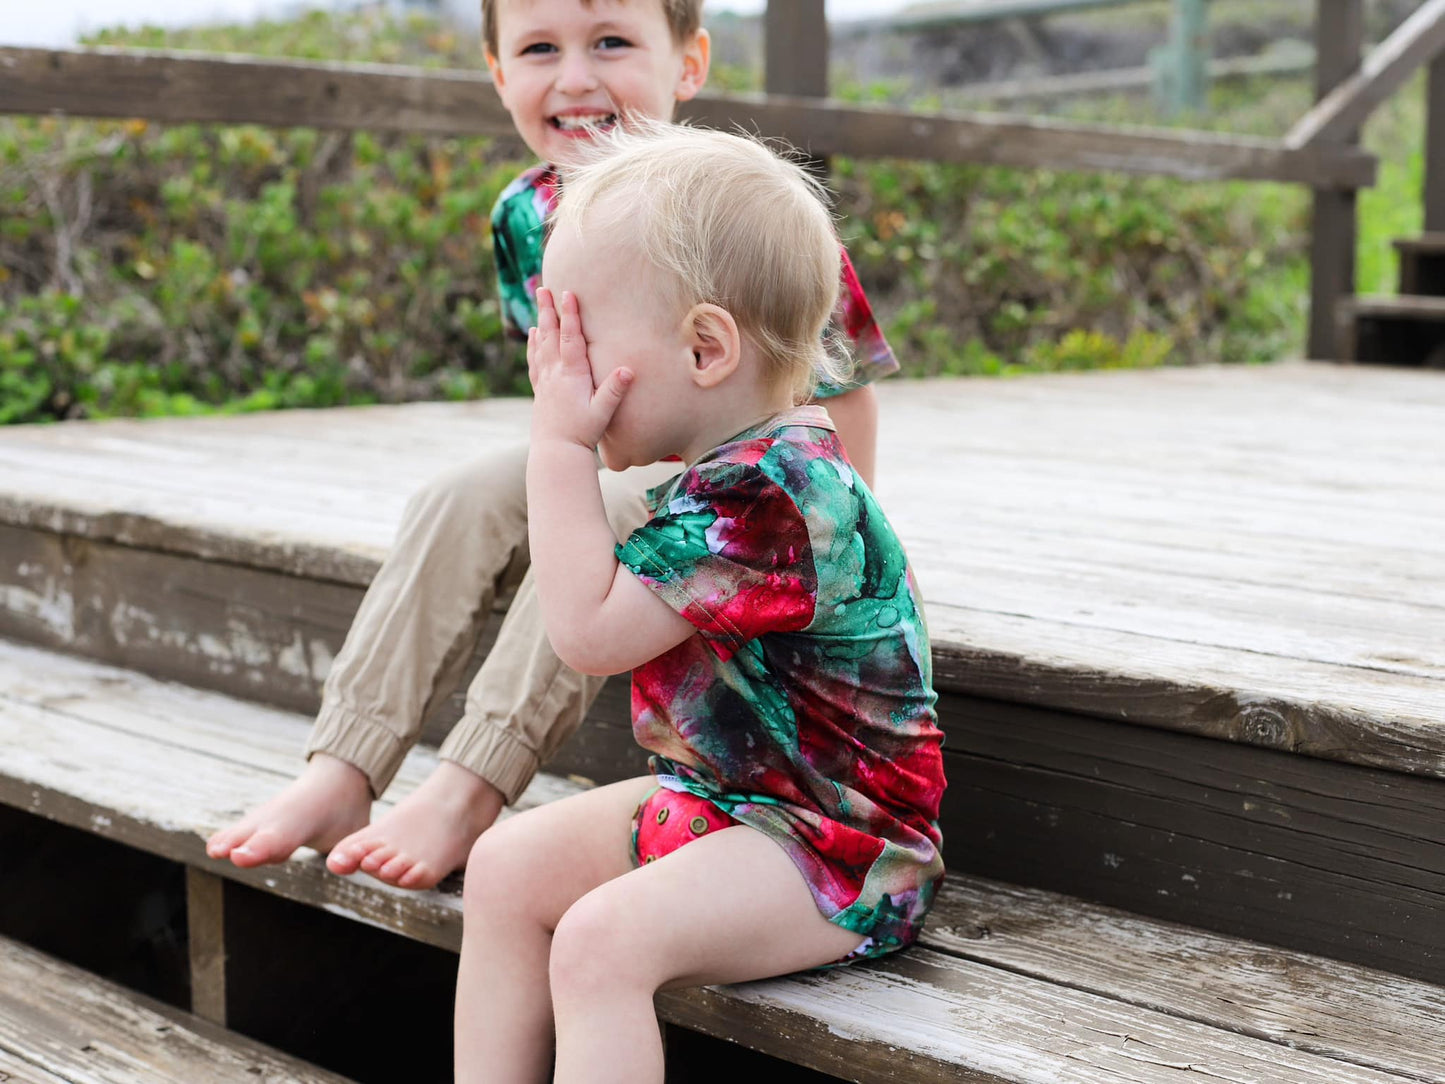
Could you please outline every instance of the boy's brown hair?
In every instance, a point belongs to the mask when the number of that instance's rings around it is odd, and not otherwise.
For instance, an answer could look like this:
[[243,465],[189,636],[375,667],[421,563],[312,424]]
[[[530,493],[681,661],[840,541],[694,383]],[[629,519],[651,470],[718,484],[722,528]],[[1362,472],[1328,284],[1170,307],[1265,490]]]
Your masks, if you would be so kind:
[[[675,42],[680,45],[689,41],[701,29],[703,0],[651,0],[661,4]],[[483,42],[488,53],[495,57],[498,51],[498,31],[497,12],[502,0],[481,0]],[[591,8],[596,0],[581,0],[584,6]]]

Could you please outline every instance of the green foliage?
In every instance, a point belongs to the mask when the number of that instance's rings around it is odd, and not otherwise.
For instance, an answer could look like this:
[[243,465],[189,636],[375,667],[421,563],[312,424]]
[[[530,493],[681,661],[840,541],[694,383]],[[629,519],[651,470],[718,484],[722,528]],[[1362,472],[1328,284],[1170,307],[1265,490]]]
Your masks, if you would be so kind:
[[[487,214],[499,191],[523,165],[514,142],[266,129],[20,119],[0,119],[0,422],[466,398],[527,391],[524,357],[501,337]],[[1308,195],[1298,188],[1020,171],[914,162],[835,161],[841,232],[906,372],[920,376],[1273,359],[1299,350],[1307,292]],[[458,67],[479,66],[479,48],[422,18],[372,11],[234,28],[104,33],[97,43]],[[1361,282],[1378,290],[1394,272],[1389,239],[1419,226],[1421,108],[1418,89],[1389,106],[1367,134],[1372,149],[1386,152],[1379,189],[1362,196]],[[1210,124],[1277,136],[1308,102],[1304,79],[1216,87]],[[1126,122],[1146,119],[1138,103],[1121,99],[1069,105],[1070,117]],[[905,87],[879,82],[838,88],[839,96],[858,102],[901,101]],[[742,68],[714,71],[715,87],[748,90],[757,73]]]
[[916,163],[839,161],[838,180],[849,248],[887,321],[886,331],[911,371],[922,375],[1158,365],[1169,362],[1260,361],[1277,357],[1301,320],[1302,293],[1292,309],[1257,297],[1257,284],[1302,258],[1303,202],[1274,206],[1275,194],[1247,185],[1196,185],[1166,180]]

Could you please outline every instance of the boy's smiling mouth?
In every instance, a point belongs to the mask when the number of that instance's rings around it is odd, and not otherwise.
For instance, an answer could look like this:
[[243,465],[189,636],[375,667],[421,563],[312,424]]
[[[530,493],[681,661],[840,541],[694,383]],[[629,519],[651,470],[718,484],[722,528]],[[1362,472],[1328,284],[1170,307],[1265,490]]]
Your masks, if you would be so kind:
[[550,125],[559,131],[575,133],[606,130],[617,123],[617,113],[597,111],[599,112],[579,112],[555,115],[549,118]]

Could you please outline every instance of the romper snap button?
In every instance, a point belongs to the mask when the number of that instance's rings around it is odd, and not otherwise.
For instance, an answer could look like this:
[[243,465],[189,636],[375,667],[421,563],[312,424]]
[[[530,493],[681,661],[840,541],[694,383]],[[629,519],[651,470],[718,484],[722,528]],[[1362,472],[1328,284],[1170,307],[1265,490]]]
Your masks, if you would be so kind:
[[689,826],[694,835],[699,835],[704,834],[708,829],[708,821],[702,816],[696,816],[690,820]]
[[644,860],[644,864],[649,864],[655,862],[657,859],[657,855],[648,855]]
[[656,811],[656,823],[660,825],[666,822],[670,813],[670,809],[665,806]]

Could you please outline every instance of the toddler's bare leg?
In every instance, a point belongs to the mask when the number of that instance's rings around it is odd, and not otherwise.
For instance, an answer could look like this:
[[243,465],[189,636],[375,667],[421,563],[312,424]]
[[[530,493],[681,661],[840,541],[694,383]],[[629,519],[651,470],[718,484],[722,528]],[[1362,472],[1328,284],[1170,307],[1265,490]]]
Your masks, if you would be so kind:
[[[321,709],[309,748],[312,758],[300,777],[274,798],[210,839],[207,853],[248,866],[283,861],[302,843],[330,851],[368,823],[372,796],[383,792],[414,740],[430,705],[450,692],[472,654],[491,605],[497,582],[526,544],[525,446],[491,454],[447,473],[425,486],[409,503],[392,550],[372,584],[326,682]],[[394,818],[393,833],[382,841],[414,856],[406,869],[408,887],[429,887],[461,862],[471,841],[494,820],[502,794],[491,784],[451,765],[418,790],[409,815],[397,816],[400,807],[377,825]],[[338,872],[351,872],[357,865],[344,854],[332,861]]]
[[607,786],[515,816],[483,834],[471,851],[465,889],[465,913],[456,1005],[456,1080],[461,1084],[487,1080],[491,1084],[532,1084],[550,1079],[553,1028],[548,968],[554,928],[574,902],[600,884],[628,873],[631,817],[653,781],[643,777]]
[[568,910],[553,935],[549,974],[557,1042],[556,1084],[643,1084],[663,1081],[662,1045],[652,1000],[659,988],[747,981],[828,964],[856,949],[863,938],[824,919],[798,869],[777,844],[753,828],[733,826],[695,840],[659,860],[600,886]]

